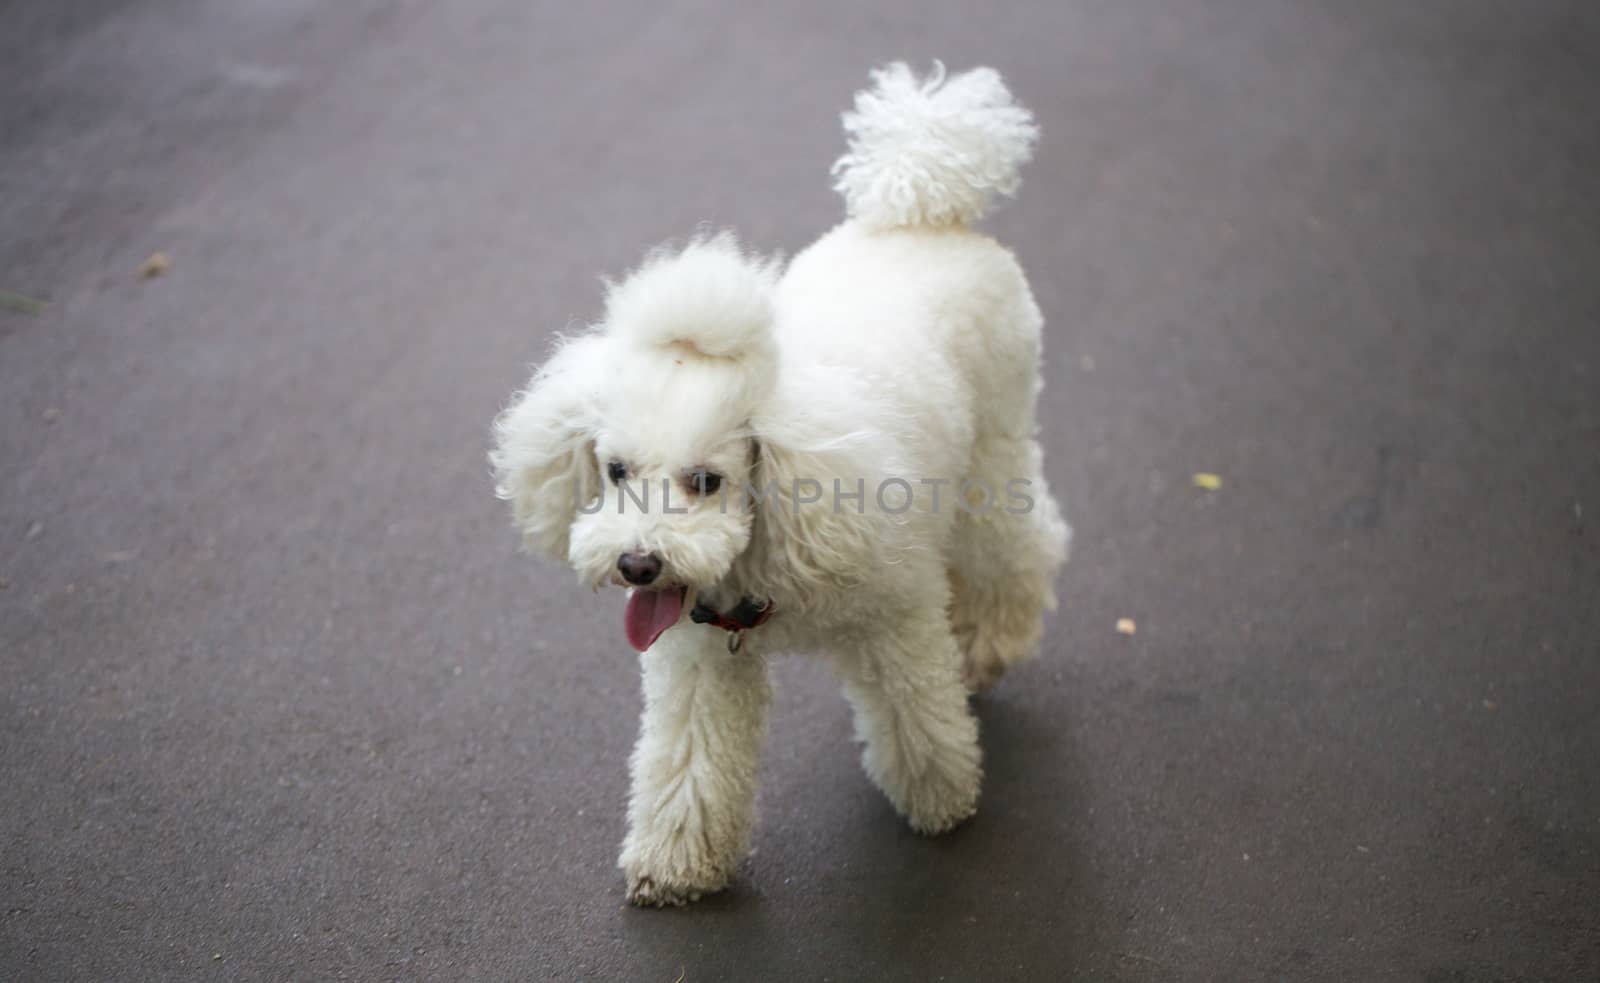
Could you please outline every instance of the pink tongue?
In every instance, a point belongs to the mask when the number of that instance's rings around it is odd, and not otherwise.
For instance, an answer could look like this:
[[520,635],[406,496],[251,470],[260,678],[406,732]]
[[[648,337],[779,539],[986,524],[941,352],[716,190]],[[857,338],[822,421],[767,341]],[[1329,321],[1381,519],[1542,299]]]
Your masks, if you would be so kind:
[[660,635],[677,622],[681,615],[684,593],[682,588],[661,590],[633,590],[628,597],[624,618],[626,634],[629,642],[636,650],[643,652],[650,648]]

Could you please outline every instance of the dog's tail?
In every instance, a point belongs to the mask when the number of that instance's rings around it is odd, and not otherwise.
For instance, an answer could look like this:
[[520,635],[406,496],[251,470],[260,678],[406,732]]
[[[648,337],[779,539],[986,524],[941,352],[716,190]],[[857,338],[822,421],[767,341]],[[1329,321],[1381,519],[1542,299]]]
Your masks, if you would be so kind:
[[872,72],[873,87],[857,93],[854,110],[842,115],[850,149],[834,164],[835,188],[845,199],[849,215],[863,225],[879,229],[967,224],[982,217],[995,194],[1014,195],[1020,184],[1019,170],[1030,158],[1038,131],[1028,110],[1014,102],[1000,75],[991,68],[978,68],[947,78],[941,63],[927,79],[918,79],[906,64],[898,62]]

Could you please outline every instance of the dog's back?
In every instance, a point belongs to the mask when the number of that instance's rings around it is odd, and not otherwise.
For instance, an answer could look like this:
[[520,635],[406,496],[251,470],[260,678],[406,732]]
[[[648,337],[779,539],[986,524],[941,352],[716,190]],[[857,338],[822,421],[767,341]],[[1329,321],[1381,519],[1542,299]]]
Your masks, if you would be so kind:
[[[869,388],[873,405],[917,423],[905,431],[947,454],[970,444],[984,429],[1027,430],[1036,392],[1042,318],[1014,255],[990,237],[961,226],[873,230],[852,219],[837,227],[794,259],[778,288],[776,333],[786,357],[836,369],[844,384]],[[964,471],[964,460],[956,453],[938,473],[955,477]]]

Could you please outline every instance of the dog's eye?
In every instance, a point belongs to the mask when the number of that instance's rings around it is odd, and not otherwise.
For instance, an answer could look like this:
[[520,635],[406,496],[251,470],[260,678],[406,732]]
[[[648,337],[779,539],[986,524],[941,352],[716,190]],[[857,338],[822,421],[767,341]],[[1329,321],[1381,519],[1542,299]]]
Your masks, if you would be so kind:
[[714,472],[703,470],[692,471],[688,476],[689,489],[697,495],[714,495],[719,491],[722,481],[722,476]]
[[615,460],[610,460],[607,465],[607,475],[613,484],[619,483],[627,477],[627,470],[625,466],[622,462]]

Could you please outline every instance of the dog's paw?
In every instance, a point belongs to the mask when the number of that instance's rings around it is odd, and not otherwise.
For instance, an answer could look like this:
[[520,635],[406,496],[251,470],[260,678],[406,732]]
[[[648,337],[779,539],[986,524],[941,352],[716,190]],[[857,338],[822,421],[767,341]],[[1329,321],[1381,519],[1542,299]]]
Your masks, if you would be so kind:
[[653,876],[641,874],[636,876],[630,874],[628,881],[627,902],[639,907],[677,907],[700,900],[705,895],[716,892],[720,887],[706,888],[665,880],[658,882]]
[[913,773],[902,772],[903,780],[878,781],[899,813],[917,834],[932,836],[950,831],[974,815],[977,810],[982,779],[982,772],[977,745],[949,746],[941,756],[927,761]]
[[993,688],[1001,679],[1007,668],[1007,664],[999,658],[975,656],[970,649],[963,659],[962,668],[962,680],[965,690],[970,694],[981,694]]
[[703,855],[694,838],[680,835],[647,842],[632,838],[626,843],[620,861],[627,883],[627,900],[632,904],[643,907],[682,906],[724,889],[730,881],[734,860],[732,856],[719,859]]
[[904,810],[905,818],[915,833],[926,836],[935,836],[951,831],[976,814],[978,802],[978,788],[975,782],[968,788],[950,788],[937,795],[922,794],[914,797],[914,803]]
[[999,682],[1009,666],[1015,659],[998,637],[996,632],[976,625],[964,625],[956,628],[956,637],[962,656],[961,672],[963,685],[969,694],[986,692]]
[[999,618],[953,624],[952,628],[961,656],[962,682],[969,694],[983,693],[995,686],[1009,669],[1031,658],[1037,651],[1041,625],[1035,614],[1024,618],[1014,618],[1009,622]]

